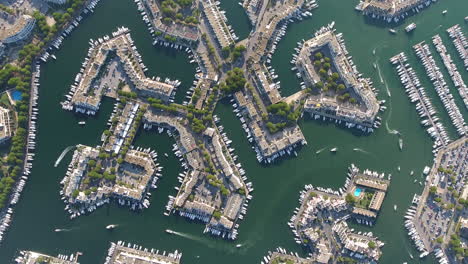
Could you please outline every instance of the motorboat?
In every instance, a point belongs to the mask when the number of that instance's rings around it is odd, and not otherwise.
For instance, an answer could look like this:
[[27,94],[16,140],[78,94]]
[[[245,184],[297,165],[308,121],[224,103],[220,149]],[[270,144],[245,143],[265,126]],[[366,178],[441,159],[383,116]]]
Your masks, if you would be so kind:
[[414,30],[415,28],[416,30],[416,24],[414,23],[409,24],[406,28],[405,26],[405,31],[408,33]]
[[85,125],[86,123],[86,121],[79,121],[78,124],[81,125]]
[[106,226],[107,231],[108,230],[112,230],[116,228],[118,226],[116,225],[113,224]]
[[329,150],[331,151],[329,152],[336,153],[338,149],[339,148],[335,147]]
[[168,229],[166,229],[165,232],[171,234],[175,234],[175,231]]

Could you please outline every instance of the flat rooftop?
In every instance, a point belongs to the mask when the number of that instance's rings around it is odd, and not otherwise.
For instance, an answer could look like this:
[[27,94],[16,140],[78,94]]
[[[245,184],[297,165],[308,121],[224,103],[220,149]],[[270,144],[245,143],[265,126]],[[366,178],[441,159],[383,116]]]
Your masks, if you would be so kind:
[[111,243],[111,247],[109,249],[105,264],[180,264],[180,258],[182,254],[176,251],[173,253],[159,252],[159,250],[149,249],[143,248],[140,246],[134,245],[131,247],[124,246],[124,243],[121,242],[117,243]]
[[57,257],[51,256],[36,252],[30,251],[22,251],[20,252],[21,256],[16,259],[16,263],[21,264],[34,264],[38,263],[59,264],[79,264],[78,262],[78,258],[79,254],[73,254],[69,256],[65,256],[68,258],[66,259],[62,259]]

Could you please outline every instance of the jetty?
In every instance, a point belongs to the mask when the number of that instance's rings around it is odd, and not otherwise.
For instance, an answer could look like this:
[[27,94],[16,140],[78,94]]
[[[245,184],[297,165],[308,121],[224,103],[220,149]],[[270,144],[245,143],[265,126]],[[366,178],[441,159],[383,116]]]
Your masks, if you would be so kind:
[[468,130],[468,128],[465,122],[464,118],[455,102],[453,97],[441,72],[432,56],[431,52],[428,45],[422,42],[413,46],[416,53],[423,65],[425,69],[427,74],[430,79],[450,118],[459,135],[462,136],[466,134]]
[[437,153],[440,147],[445,146],[451,141],[446,131],[446,129],[440,121],[439,123],[439,118],[435,109],[433,106],[431,101],[427,95],[425,90],[415,72],[408,62],[406,54],[402,52],[392,57],[390,61],[396,68],[400,81],[404,88],[411,102],[415,103],[417,112],[421,119],[421,125],[426,128],[427,133],[429,134],[434,141],[433,148],[433,153]]
[[457,24],[447,29],[447,31],[454,44],[459,55],[464,64],[465,69],[468,71],[468,41],[460,26],[460,25]]
[[457,88],[458,92],[464,103],[466,108],[468,109],[468,88],[459,72],[458,73],[457,67],[454,63],[451,57],[442,41],[441,36],[437,35],[433,37],[433,43],[436,47],[437,51],[442,59],[443,63],[449,74],[455,87]]

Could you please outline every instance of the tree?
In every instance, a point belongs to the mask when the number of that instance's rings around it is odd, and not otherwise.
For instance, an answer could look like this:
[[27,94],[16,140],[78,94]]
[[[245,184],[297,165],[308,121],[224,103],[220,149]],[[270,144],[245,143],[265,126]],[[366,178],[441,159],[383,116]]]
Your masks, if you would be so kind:
[[223,58],[228,58],[230,54],[231,51],[229,46],[225,46],[227,47],[223,47],[221,51],[221,54]]
[[315,59],[320,60],[324,57],[323,56],[321,52],[317,52],[316,54],[315,52],[315,56],[314,54]]
[[368,245],[370,249],[375,249],[376,247],[376,245],[374,241],[370,241],[369,240]]
[[96,165],[96,161],[92,159],[91,158],[88,162],[88,166],[93,167],[97,166]]
[[339,79],[340,77],[338,73],[334,72],[333,74],[332,72],[331,78],[335,81]]
[[320,81],[315,84],[315,88],[320,89],[322,89],[324,85],[323,82]]
[[326,76],[327,72],[324,68],[322,68],[319,70],[319,74],[322,76]]
[[220,219],[222,215],[220,211],[216,210],[214,211],[212,216],[216,219],[219,220]]
[[352,194],[348,193],[345,198],[347,204],[351,204],[352,205],[356,203],[356,199],[355,198]]
[[429,193],[433,195],[437,192],[437,187],[435,186],[431,186],[429,189]]

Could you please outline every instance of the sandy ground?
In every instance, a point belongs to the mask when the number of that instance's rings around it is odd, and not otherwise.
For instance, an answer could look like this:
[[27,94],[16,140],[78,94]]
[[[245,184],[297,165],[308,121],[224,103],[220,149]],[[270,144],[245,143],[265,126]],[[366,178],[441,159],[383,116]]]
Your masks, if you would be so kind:
[[46,16],[46,22],[48,26],[52,26],[56,24],[56,22],[54,18],[50,16]]

